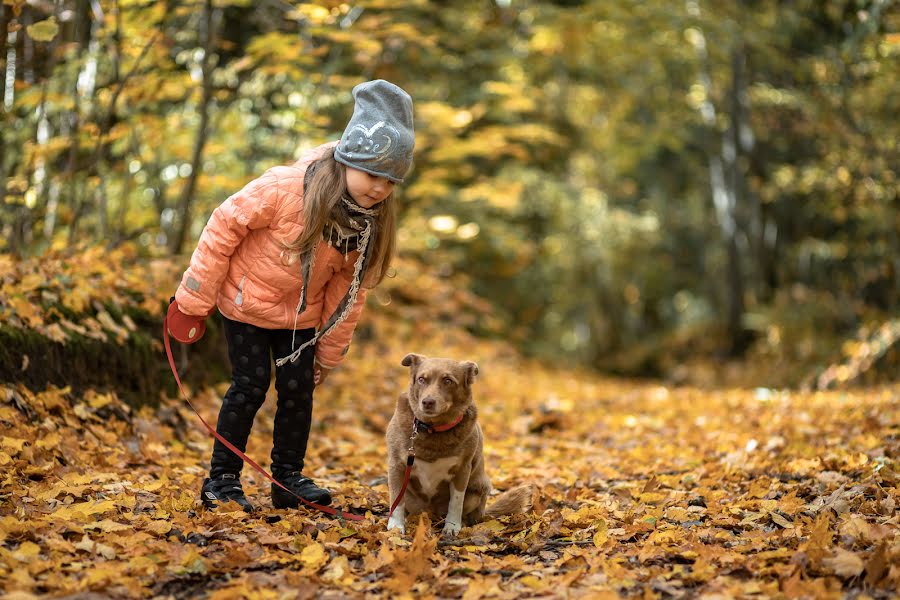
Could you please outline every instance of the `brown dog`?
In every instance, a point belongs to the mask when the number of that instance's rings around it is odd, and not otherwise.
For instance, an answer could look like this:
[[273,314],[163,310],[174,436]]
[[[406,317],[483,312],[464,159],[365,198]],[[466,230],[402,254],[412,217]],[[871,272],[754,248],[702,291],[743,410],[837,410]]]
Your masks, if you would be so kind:
[[471,525],[481,521],[487,515],[491,517],[525,512],[531,508],[531,485],[521,486],[498,496],[489,508],[485,505],[492,487],[484,469],[482,431],[477,421],[477,411],[473,401],[472,386],[479,369],[474,362],[428,357],[409,353],[402,361],[402,365],[410,367],[411,377],[408,391],[401,394],[386,433],[388,452],[388,478],[391,504],[395,500],[402,486],[411,443],[415,451],[415,460],[406,492],[388,522],[387,530],[398,529],[404,534],[406,515],[425,512],[446,516],[443,533],[448,536],[456,536],[463,524]]

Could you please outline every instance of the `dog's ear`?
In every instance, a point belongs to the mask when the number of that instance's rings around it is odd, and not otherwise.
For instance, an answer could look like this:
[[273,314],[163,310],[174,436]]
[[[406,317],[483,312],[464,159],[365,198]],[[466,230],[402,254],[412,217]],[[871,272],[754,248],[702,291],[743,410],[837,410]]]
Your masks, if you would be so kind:
[[467,386],[471,386],[479,372],[479,369],[477,364],[470,361],[468,361],[461,363],[462,369],[463,368],[466,375],[466,382]]
[[402,359],[401,364],[403,366],[409,367],[411,366],[415,367],[425,358],[423,355],[412,353],[408,354]]

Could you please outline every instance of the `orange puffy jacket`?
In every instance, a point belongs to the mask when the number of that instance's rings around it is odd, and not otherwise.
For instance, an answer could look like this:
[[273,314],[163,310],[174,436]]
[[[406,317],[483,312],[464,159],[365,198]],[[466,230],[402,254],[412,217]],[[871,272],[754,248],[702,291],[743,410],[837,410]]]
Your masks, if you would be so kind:
[[[336,141],[320,146],[305,154],[294,165],[271,168],[215,209],[202,233],[175,297],[181,311],[188,315],[205,317],[214,305],[228,318],[269,329],[290,329],[294,327],[301,287],[300,262],[285,266],[281,260],[282,244],[295,240],[303,228],[303,192],[305,171],[312,162],[334,149]],[[296,329],[320,327],[328,320],[351,285],[358,250],[345,256],[323,240],[317,247],[307,292],[307,308],[296,319]],[[331,369],[339,364],[347,350],[366,299],[366,288],[361,288],[348,318],[316,343],[316,361]]]

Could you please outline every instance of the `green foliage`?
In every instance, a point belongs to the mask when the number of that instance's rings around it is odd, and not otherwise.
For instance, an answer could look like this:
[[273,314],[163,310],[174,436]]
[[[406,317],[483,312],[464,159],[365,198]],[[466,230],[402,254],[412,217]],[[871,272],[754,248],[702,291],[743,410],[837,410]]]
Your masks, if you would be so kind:
[[[819,319],[808,328],[830,340],[852,335],[858,326],[896,316],[900,294],[900,229],[897,186],[900,97],[894,92],[900,48],[900,18],[894,2],[804,0],[788,5],[770,0],[737,3],[713,1],[457,2],[439,8],[413,0],[262,4],[240,1],[153,3],[100,1],[99,12],[73,0],[54,4],[3,3],[2,24],[11,32],[0,60],[16,84],[0,89],[2,248],[26,255],[90,238],[114,243],[135,237],[148,252],[161,251],[188,214],[188,249],[216,205],[269,166],[292,161],[304,149],[339,135],[350,113],[350,88],[361,80],[383,77],[408,88],[416,102],[416,169],[403,189],[401,247],[420,254],[439,271],[467,271],[476,290],[494,302],[514,338],[535,353],[598,364],[629,349],[709,325],[717,333],[737,305],[742,327],[757,337],[754,353],[781,352],[766,333],[793,316],[781,304],[798,285],[811,292],[796,300],[796,312],[815,306],[849,304],[840,319]],[[715,161],[725,164],[725,186],[735,194],[730,213],[713,203]],[[208,119],[198,174],[191,171],[192,154],[206,113]],[[211,35],[204,38],[206,6],[210,6]],[[205,63],[212,93],[203,94]],[[186,191],[189,213],[178,202]]]

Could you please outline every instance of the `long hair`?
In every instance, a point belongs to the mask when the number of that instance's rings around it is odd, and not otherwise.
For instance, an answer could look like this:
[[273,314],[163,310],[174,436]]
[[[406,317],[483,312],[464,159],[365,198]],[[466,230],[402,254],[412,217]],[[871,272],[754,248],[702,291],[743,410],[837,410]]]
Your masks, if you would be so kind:
[[[303,198],[303,230],[295,240],[284,245],[281,262],[291,264],[307,252],[314,252],[322,238],[324,228],[337,212],[335,208],[339,205],[342,196],[348,193],[346,182],[346,166],[334,160],[333,155],[329,153],[308,166],[311,174],[306,180]],[[365,287],[375,287],[383,280],[389,269],[396,250],[396,209],[395,192],[393,192],[380,203],[375,221],[374,234],[370,242],[372,246],[371,255],[366,272],[361,277]],[[347,223],[338,223],[344,227]]]

